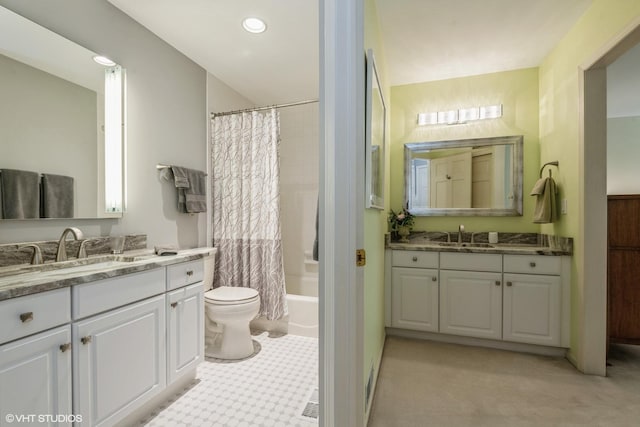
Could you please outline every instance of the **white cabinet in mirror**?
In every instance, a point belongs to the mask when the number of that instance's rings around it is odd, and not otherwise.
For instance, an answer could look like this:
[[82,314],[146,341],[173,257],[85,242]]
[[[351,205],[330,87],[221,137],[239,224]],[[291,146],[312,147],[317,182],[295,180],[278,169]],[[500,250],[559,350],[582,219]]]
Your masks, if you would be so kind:
[[[0,99],[0,219],[72,218],[102,218],[122,216],[123,172],[123,115],[124,71],[119,65],[105,66],[94,62],[95,53],[5,8],[0,6],[0,91],[3,95]],[[31,186],[23,188],[8,177],[16,171],[32,172]],[[26,196],[33,201],[26,209],[8,209],[17,205],[16,196]],[[33,195],[34,181],[41,187]],[[56,184],[55,179],[60,176],[65,177]]]

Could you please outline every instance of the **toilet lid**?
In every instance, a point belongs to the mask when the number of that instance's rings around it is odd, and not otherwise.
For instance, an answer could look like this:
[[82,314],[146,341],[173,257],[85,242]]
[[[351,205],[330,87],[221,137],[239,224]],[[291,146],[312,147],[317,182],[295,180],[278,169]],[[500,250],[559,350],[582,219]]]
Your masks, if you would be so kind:
[[206,292],[204,296],[206,300],[216,304],[222,304],[245,303],[258,298],[258,291],[252,288],[223,286]]

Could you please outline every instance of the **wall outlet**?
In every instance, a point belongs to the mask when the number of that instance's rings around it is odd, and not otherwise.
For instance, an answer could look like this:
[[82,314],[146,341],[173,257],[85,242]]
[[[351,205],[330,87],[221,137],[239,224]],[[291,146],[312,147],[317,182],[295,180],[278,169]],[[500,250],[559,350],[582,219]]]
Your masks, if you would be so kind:
[[568,202],[567,204],[567,199],[562,199],[561,202],[561,214],[567,214],[567,208]]

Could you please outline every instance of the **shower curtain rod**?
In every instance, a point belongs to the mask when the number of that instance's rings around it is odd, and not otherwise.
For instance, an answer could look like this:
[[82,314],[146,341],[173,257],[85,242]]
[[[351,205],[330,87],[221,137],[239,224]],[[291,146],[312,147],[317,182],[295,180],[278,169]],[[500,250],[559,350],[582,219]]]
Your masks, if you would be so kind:
[[282,108],[289,107],[319,102],[316,98],[315,100],[308,100],[289,103],[258,107],[248,108],[244,109],[225,112],[211,113],[211,118],[219,117],[220,116],[224,116],[246,112],[259,111],[268,110],[272,108]]

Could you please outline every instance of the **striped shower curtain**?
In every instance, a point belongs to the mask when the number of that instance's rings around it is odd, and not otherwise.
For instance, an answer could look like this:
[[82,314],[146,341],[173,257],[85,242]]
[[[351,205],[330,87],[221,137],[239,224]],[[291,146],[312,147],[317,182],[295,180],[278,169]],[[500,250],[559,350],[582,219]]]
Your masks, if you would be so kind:
[[211,145],[213,214],[213,243],[218,249],[214,280],[214,286],[235,286],[250,287],[258,290],[261,300],[260,316],[264,316],[268,319],[280,319],[287,314],[280,219],[279,164],[279,114],[274,108],[265,113],[253,112],[214,117],[211,124]]

